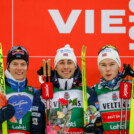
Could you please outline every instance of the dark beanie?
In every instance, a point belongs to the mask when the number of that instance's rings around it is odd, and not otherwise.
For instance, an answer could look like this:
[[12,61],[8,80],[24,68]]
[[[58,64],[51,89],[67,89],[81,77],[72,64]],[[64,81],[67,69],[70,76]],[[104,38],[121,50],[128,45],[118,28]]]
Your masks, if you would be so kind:
[[16,46],[14,47],[13,47],[9,50],[7,58],[7,69],[8,69],[10,64],[12,60],[18,59],[22,59],[26,61],[27,65],[29,64],[29,55],[27,51],[24,47],[20,46]]

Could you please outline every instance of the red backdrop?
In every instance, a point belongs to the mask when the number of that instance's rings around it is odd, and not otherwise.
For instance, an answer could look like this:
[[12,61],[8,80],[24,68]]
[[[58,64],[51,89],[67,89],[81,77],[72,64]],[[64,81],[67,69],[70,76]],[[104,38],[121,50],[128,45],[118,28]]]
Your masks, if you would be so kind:
[[81,60],[80,58],[82,45],[84,44],[87,48],[86,58],[87,84],[91,86],[98,82],[99,82],[100,76],[97,66],[97,54],[100,47],[109,44],[116,46],[118,49],[121,57],[122,65],[124,63],[128,64],[129,62],[133,67],[134,55],[134,0],[124,0],[122,1],[118,0],[73,0],[0,0],[0,41],[3,45],[3,49],[5,69],[6,69],[6,56],[9,50],[12,46],[21,45],[25,47],[28,51],[30,56],[30,63],[27,76],[29,81],[29,84],[39,89],[40,85],[36,71],[42,66],[42,59],[52,58],[52,67],[53,65],[53,60],[57,49],[64,46],[65,44],[69,44],[74,49],[78,60],[78,64],[81,68]]

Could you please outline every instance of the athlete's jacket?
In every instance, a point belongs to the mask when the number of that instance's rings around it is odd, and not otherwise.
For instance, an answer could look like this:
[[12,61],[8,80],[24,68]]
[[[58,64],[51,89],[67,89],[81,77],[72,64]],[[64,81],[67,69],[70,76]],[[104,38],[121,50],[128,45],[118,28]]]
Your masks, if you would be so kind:
[[15,110],[15,114],[12,119],[11,119],[7,121],[8,125],[8,134],[28,134],[30,133],[31,111],[32,107],[31,109],[33,98],[33,96],[36,90],[32,87],[31,86],[27,86],[27,82],[26,78],[24,81],[16,81],[11,75],[8,70],[6,70],[5,75],[6,75],[5,79],[6,85],[5,90],[6,88],[6,96],[8,103],[8,104],[12,104]]
[[[120,119],[121,103],[121,99],[119,97],[119,93],[120,83],[122,80],[121,78],[114,87],[110,88],[106,86],[102,86],[100,83],[95,85],[94,88],[97,94],[98,98],[100,111],[102,119],[104,134],[119,134]],[[130,101],[129,99],[127,115],[128,116],[127,121],[127,134],[128,134],[129,123],[130,107]],[[123,113],[123,117],[122,128],[124,129],[125,112],[125,104],[123,104],[123,109],[124,109]]]
[[[50,111],[51,109],[50,116],[48,113],[48,121],[50,118],[49,126],[48,124],[47,130],[48,134],[50,132],[54,134],[56,134],[59,132],[63,134],[63,133],[70,134],[74,133],[81,134],[83,133],[83,125],[84,127],[83,120],[83,97],[82,92],[81,77],[81,73],[79,69],[79,67],[78,66],[73,78],[71,79],[59,79],[56,71],[54,71],[54,75],[52,76],[51,81],[52,81],[54,86],[53,89],[54,94],[53,95],[53,100],[52,98],[51,102]],[[45,100],[42,99],[42,94],[40,89],[39,91],[37,91],[34,97],[33,103],[32,122],[32,129],[31,134],[45,134],[45,104]],[[88,101],[88,105],[89,105],[87,113],[88,117],[88,122],[94,123],[99,115],[98,108],[98,102],[97,97],[94,91],[88,87],[87,86],[88,97],[89,97]],[[49,105],[47,105],[48,110],[49,112]],[[51,127],[50,125],[51,122]]]

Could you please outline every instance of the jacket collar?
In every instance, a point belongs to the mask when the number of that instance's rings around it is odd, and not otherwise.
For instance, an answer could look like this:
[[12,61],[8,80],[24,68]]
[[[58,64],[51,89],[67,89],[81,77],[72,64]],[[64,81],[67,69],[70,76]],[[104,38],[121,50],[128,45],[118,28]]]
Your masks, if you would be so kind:
[[81,84],[82,78],[80,69],[78,65],[77,64],[77,68],[74,74],[74,77],[70,79],[60,79],[58,75],[56,70],[53,70],[53,76],[52,74],[51,81],[53,82],[54,86],[59,87],[57,88],[65,89],[65,85],[63,85],[63,84],[61,86],[61,81],[65,83],[64,84],[66,83],[64,82],[69,81],[67,82],[68,86],[67,84],[67,89],[74,88],[72,87],[77,87],[81,86]]

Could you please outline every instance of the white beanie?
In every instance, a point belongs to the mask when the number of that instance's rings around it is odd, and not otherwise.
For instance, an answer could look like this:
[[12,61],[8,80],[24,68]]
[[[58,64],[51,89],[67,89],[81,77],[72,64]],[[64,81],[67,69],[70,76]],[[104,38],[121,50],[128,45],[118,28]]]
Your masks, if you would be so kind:
[[54,63],[54,67],[56,67],[57,64],[60,60],[65,59],[69,59],[73,61],[75,64],[77,68],[77,62],[76,57],[74,53],[73,49],[72,47],[71,49],[69,44],[66,44],[65,47],[61,48],[57,50],[57,53],[55,57]]
[[121,63],[119,55],[117,51],[111,48],[106,48],[100,52],[98,56],[98,67],[99,65],[99,64],[102,60],[107,59],[112,59],[117,62],[118,66],[119,64],[119,67],[121,67]]

